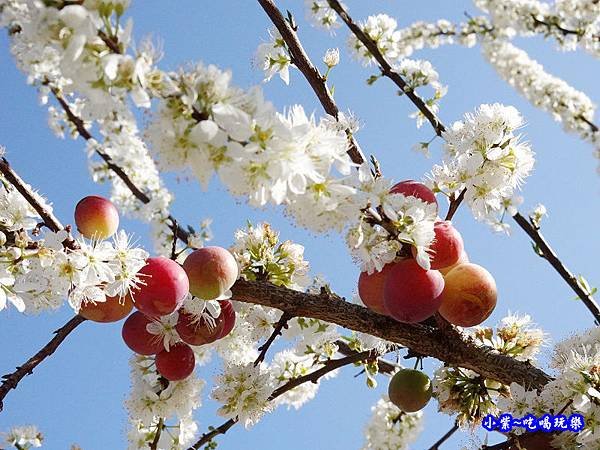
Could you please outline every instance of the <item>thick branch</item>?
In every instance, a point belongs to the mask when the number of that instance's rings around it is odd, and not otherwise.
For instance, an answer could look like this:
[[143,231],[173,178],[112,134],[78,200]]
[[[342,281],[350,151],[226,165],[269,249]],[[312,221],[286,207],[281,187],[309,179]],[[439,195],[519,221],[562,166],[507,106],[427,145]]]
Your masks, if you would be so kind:
[[398,86],[403,93],[407,96],[430,123],[438,136],[441,136],[445,130],[445,126],[441,122],[436,115],[423,100],[405,81],[392,67],[391,65],[379,50],[377,45],[348,14],[338,0],[328,0],[330,7],[335,10],[354,35],[363,43],[377,62],[382,74],[388,78]]
[[[304,76],[317,96],[326,113],[338,119],[339,110],[329,90],[325,79],[311,62],[302,45],[297,37],[296,32],[285,19],[272,0],[257,0],[278,30],[286,44],[291,54],[292,61]],[[346,130],[350,146],[348,153],[354,163],[361,164],[366,161],[358,144],[352,135],[351,130]]]
[[79,325],[87,319],[77,315],[70,320],[62,327],[54,332],[55,336],[39,351],[15,371],[10,374],[2,376],[3,381],[0,387],[0,412],[3,408],[3,400],[9,391],[16,388],[18,384],[26,375],[30,375],[33,371],[43,360],[52,355],[68,335]]
[[399,344],[419,353],[432,356],[444,362],[473,370],[485,377],[509,384],[514,381],[529,388],[540,388],[552,379],[547,374],[527,362],[518,361],[511,357],[499,354],[489,347],[479,346],[470,340],[462,338],[459,333],[449,334],[437,328],[420,324],[404,324],[387,317],[371,312],[366,308],[349,303],[334,295],[328,296],[308,294],[287,289],[262,282],[250,282],[238,279],[232,290],[235,300],[276,308],[296,316],[313,318],[333,323],[349,329],[366,333]]
[[560,260],[557,255],[544,238],[539,229],[518,212],[512,217],[517,223],[529,236],[539,248],[544,259],[546,259],[549,263],[560,275],[583,302],[588,309],[593,315],[597,324],[600,324],[600,309],[594,298],[581,287],[576,278],[564,264]]

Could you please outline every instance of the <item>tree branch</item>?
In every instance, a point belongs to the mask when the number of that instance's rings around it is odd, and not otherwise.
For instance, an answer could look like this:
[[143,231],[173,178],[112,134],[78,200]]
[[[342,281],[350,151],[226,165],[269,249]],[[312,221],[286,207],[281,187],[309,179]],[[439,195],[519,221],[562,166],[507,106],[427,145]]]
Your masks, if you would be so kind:
[[436,115],[423,100],[405,81],[392,67],[391,65],[378,49],[377,45],[348,14],[338,0],[327,0],[330,7],[334,9],[351,31],[365,46],[377,62],[381,71],[382,75],[388,78],[397,85],[400,89],[413,103],[429,122],[438,136],[442,136],[445,130],[445,126],[441,122]]
[[161,417],[158,422],[155,436],[153,440],[149,445],[150,450],[157,450],[158,448],[158,443],[160,439],[162,431],[164,427],[164,419]]
[[[380,357],[381,358],[377,358],[379,373],[388,374],[393,374],[400,366]],[[359,353],[355,350],[351,349],[347,343],[342,340],[338,340],[334,342],[338,347],[338,352],[345,355],[350,356]]]
[[468,189],[464,188],[457,197],[452,196],[450,200],[450,202],[448,210],[444,220],[449,221],[450,219],[451,221],[454,216],[463,200],[467,190]]
[[[297,67],[304,76],[317,96],[325,111],[330,115],[338,119],[339,110],[335,102],[327,85],[326,80],[320,73],[310,60],[298,38],[296,32],[285,19],[272,0],[257,0],[278,30],[286,44],[291,55],[293,64]],[[350,146],[348,153],[355,164],[361,164],[365,162],[365,158],[360,149],[350,130],[346,130]]]
[[294,317],[286,312],[283,312],[272,333],[269,337],[264,344],[259,347],[260,353],[256,359],[254,363],[255,366],[261,363],[265,358],[267,352],[270,347],[278,336],[281,335],[283,329],[287,327],[288,322]]
[[[332,371],[347,365],[367,360],[376,359],[380,354],[373,350],[368,350],[338,359],[328,361],[324,363],[323,367],[306,375],[292,379],[285,384],[274,390],[268,400],[271,401],[291,390],[307,382],[317,383],[320,378]],[[211,431],[202,435],[198,441],[187,450],[199,450],[205,444],[209,442],[218,435],[224,434],[239,421],[237,419],[230,419]]]
[[437,441],[428,449],[431,450],[439,450],[440,445],[441,445],[453,435],[459,428],[458,423],[455,423],[451,429],[447,432]]
[[[330,6],[335,10],[355,36],[365,45],[378,63],[383,74],[392,80],[409,98],[428,120],[437,134],[441,136],[446,127],[440,121],[432,110],[411,90],[406,91],[407,85],[400,75],[393,71],[391,66],[379,50],[376,43],[356,24],[337,0],[327,0]],[[575,278],[561,262],[539,233],[527,220],[518,213],[513,217],[520,226],[540,247],[546,253],[545,257],[567,283],[573,289],[593,315],[597,324],[600,324],[600,309],[592,297],[580,287]],[[465,191],[464,189],[457,198],[452,198],[447,215],[445,219],[450,221],[464,197]],[[594,124],[586,120],[593,130],[597,130]]]
[[600,325],[600,309],[594,298],[581,287],[576,278],[564,264],[560,260],[557,255],[544,238],[539,229],[518,212],[512,217],[515,221],[529,236],[539,248],[543,258],[547,260],[549,263],[559,274],[583,302],[595,318],[596,324]]
[[[138,188],[121,167],[115,163],[109,155],[96,148],[95,151],[105,162],[108,168],[116,174],[123,182],[134,196],[140,201],[146,205],[152,200],[148,195]],[[67,103],[58,89],[52,87],[51,91],[65,112],[69,121],[74,125],[78,133],[84,140],[89,140],[94,138],[86,128],[82,119],[73,113],[68,103]],[[173,216],[169,214],[168,218],[177,234],[177,237],[185,243],[187,243],[189,234],[186,230],[179,226]]]
[[300,385],[307,382],[317,383],[320,378],[330,372],[347,365],[357,363],[363,361],[373,360],[379,357],[380,355],[376,350],[367,350],[337,359],[333,360],[329,360],[319,369],[311,373],[291,380],[284,385],[276,389],[268,399],[273,400]]
[[48,210],[44,205],[40,203],[37,197],[32,190],[11,167],[7,159],[3,157],[0,160],[0,171],[4,176],[8,182],[12,184],[15,188],[26,200],[40,216],[48,228],[53,231],[56,232],[64,228],[58,219],[53,215],[52,211]]
[[54,332],[55,336],[39,351],[22,365],[16,368],[18,369],[10,374],[2,376],[3,381],[0,387],[0,412],[3,408],[3,401],[9,391],[16,388],[18,384],[26,375],[30,375],[37,366],[48,357],[52,355],[68,335],[79,325],[87,319],[77,315],[71,319],[63,326]]
[[407,324],[398,322],[388,317],[374,313],[363,307],[349,303],[335,295],[325,296],[318,294],[308,294],[280,287],[264,282],[250,282],[239,279],[232,289],[234,300],[276,308],[295,316],[313,318],[336,324],[345,328],[366,333],[402,345],[421,354],[432,356],[447,363],[473,370],[485,377],[509,384],[514,381],[528,388],[540,388],[552,379],[548,375],[528,362],[519,361],[496,352],[492,348],[476,345],[471,339],[465,339],[457,332],[450,334],[435,327],[421,324]]

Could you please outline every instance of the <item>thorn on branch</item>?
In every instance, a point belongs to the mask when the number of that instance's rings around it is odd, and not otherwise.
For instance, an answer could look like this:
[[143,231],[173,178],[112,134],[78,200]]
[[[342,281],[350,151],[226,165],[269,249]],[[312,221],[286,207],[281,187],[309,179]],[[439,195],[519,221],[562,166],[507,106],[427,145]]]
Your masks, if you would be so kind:
[[292,13],[288,10],[286,10],[287,15],[287,19],[286,20],[290,27],[294,32],[297,32],[298,28],[298,26]]

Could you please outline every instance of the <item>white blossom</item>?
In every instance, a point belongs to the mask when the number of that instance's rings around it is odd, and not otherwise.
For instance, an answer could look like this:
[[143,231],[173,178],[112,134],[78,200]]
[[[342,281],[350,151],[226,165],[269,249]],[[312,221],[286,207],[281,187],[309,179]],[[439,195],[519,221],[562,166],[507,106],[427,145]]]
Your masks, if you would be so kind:
[[274,381],[270,372],[261,364],[255,366],[253,362],[245,365],[230,364],[224,367],[224,372],[216,377],[215,382],[216,386],[211,395],[213,399],[222,404],[218,411],[219,415],[226,418],[236,418],[247,428],[256,424],[265,412],[269,412],[273,406],[268,400],[273,390]]
[[488,105],[483,104],[472,114],[466,114],[463,122],[456,122],[444,133],[446,157],[442,165],[435,165],[431,174],[431,184],[434,189],[458,196],[465,189],[464,197],[471,209],[475,218],[496,225],[501,222],[503,214],[512,203],[512,199],[516,191],[532,171],[534,163],[534,155],[527,143],[522,141],[521,136],[514,134],[523,124],[523,119],[515,108],[498,104]]
[[24,449],[35,448],[40,448],[45,437],[40,433],[35,425],[26,425],[28,426],[13,427],[5,436],[5,443],[10,446],[15,446],[17,445]]
[[371,408],[372,416],[365,429],[365,443],[361,450],[401,450],[410,448],[409,446],[416,440],[423,429],[423,413],[419,411],[415,413],[404,413],[384,396]]

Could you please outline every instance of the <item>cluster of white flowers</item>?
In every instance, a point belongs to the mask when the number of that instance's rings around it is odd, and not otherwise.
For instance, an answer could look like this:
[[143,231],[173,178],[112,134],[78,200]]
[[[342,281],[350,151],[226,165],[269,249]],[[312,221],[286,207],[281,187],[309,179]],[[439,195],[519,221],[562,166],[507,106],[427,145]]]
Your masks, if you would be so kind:
[[278,114],[271,104],[265,101],[259,89],[244,91],[231,85],[231,73],[199,64],[187,71],[172,75],[184,95],[164,101],[147,132],[161,167],[168,170],[189,168],[205,186],[215,171],[233,195],[246,196],[252,205],[285,204],[288,212],[302,225],[320,231],[334,227],[342,228],[356,210],[356,206],[351,199],[355,191],[349,178],[353,164],[346,152],[348,146],[346,134],[329,120],[309,117],[300,106],[291,107],[286,114]]
[[515,214],[515,205],[521,200],[515,198],[515,193],[533,169],[534,155],[529,145],[521,140],[521,136],[515,134],[516,130],[523,126],[523,118],[515,108],[498,104],[480,106],[474,114],[466,114],[463,121],[456,122],[444,133],[446,157],[442,165],[435,165],[432,171],[430,182],[434,190],[445,194],[458,196],[461,191],[465,190],[464,198],[468,202],[475,218],[491,224],[495,229],[506,230],[509,226],[503,222],[504,213]]
[[457,421],[462,426],[469,425],[473,428],[480,423],[481,419],[488,414],[497,415],[498,410],[496,403],[500,395],[506,395],[508,388],[500,383],[491,380],[487,380],[474,371],[463,368],[442,366],[435,371],[432,382],[434,396],[438,402],[438,408],[440,412],[451,415],[457,414]]
[[404,413],[385,396],[379,400],[372,408],[372,416],[365,429],[365,443],[361,450],[401,450],[408,449],[411,444],[417,439],[423,428],[423,414],[421,411],[414,413]]
[[[433,392],[438,401],[440,411],[452,415],[458,413],[457,419],[461,425],[476,426],[486,414],[496,415],[500,412],[506,412],[499,405],[509,392],[509,387],[493,380],[486,379],[472,370],[459,367],[441,367],[435,371],[433,381]],[[528,315],[519,316],[512,314],[502,319],[495,329],[484,327],[478,327],[473,330],[465,331],[478,345],[485,345],[494,349],[499,353],[512,357],[518,360],[534,362],[535,357],[546,340],[546,335],[541,329],[535,328]]]
[[[436,48],[442,45],[457,43],[469,47],[481,41],[484,55],[501,76],[535,106],[550,113],[556,121],[562,122],[565,130],[576,133],[595,146],[595,154],[600,158],[600,135],[593,121],[595,107],[588,97],[559,78],[547,73],[540,64],[530,58],[527,53],[508,42],[516,36],[540,34],[556,37],[562,49],[571,50],[580,45],[594,55],[600,55],[600,6],[594,1],[560,0],[553,5],[535,0],[476,0],[475,4],[490,15],[473,17],[466,22],[457,24],[441,19],[434,23],[417,22],[398,31],[395,19],[383,14],[369,17],[362,28],[378,45],[379,49],[392,65],[402,64],[412,53],[423,48]],[[367,49],[355,36],[350,35],[350,47],[357,58],[365,65],[372,64],[372,57]],[[436,101],[445,93],[432,84],[436,93],[428,102],[432,110],[437,111]],[[423,120],[422,114],[416,112],[418,126]],[[432,80],[437,83],[437,74]],[[423,84],[428,84],[429,80],[425,79]]]
[[276,285],[296,290],[304,290],[308,285],[310,281],[308,277],[309,263],[303,259],[304,247],[289,240],[280,242],[278,232],[274,231],[268,223],[260,223],[255,226],[248,224],[246,229],[240,229],[235,232],[235,243],[230,249],[234,255],[240,267],[240,273],[246,280],[264,280]]
[[600,7],[595,0],[557,0],[552,4],[536,0],[474,0],[475,5],[489,14],[494,26],[503,29],[509,30],[514,34],[525,35],[540,34],[553,37],[563,50],[572,50],[579,46],[596,56],[600,55]]
[[27,450],[31,448],[37,448],[42,447],[42,445],[44,438],[35,425],[24,426],[14,427],[5,434],[5,444],[23,450]]
[[74,311],[78,312],[82,304],[88,302],[105,302],[107,297],[125,297],[140,282],[137,273],[145,264],[148,252],[132,245],[130,237],[121,229],[112,240],[87,240],[82,237],[73,241],[66,230],[55,232],[47,231],[40,237],[29,233],[37,224],[35,211],[27,207],[24,198],[7,186],[0,192],[0,203],[11,201],[0,215],[0,255],[0,310],[4,309],[10,301],[20,312],[37,313],[49,309],[58,309],[66,298]]
[[[425,100],[428,105],[434,112],[439,108],[437,102],[446,94],[447,88],[440,84],[438,74],[429,61],[407,59],[406,57],[416,48],[424,45],[425,34],[418,35],[417,28],[402,31],[397,30],[397,24],[396,20],[384,14],[369,16],[365,23],[360,24],[362,29],[376,44],[380,52],[390,63],[394,71],[403,76],[408,85],[408,88],[414,90],[420,87],[429,86],[434,90],[434,95]],[[349,46],[355,58],[365,66],[369,66],[375,61],[370,52],[355,35],[351,34],[349,38]],[[451,39],[450,30],[444,31],[444,25],[439,23],[440,30],[431,31],[435,39]],[[423,114],[417,111],[413,116],[417,118],[417,126],[420,127],[424,121]],[[370,77],[370,82],[376,80],[377,76]],[[435,46],[434,42],[428,45]]]
[[[304,376],[316,369],[313,357],[309,355],[298,354],[291,350],[283,350],[275,355],[272,363],[270,367],[270,371],[280,385],[288,382],[295,378]],[[288,391],[274,400],[276,406],[283,405],[287,405],[288,409],[293,408],[297,410],[307,402],[314,398],[319,388],[320,378],[316,383],[308,382]],[[335,370],[327,374],[324,379],[335,376]]]
[[[75,115],[79,117],[88,130],[96,122],[104,138],[103,144],[89,138],[87,149],[90,157],[98,150],[109,156],[152,201],[145,205],[133,198],[129,189],[108,167],[107,162],[90,159],[90,166],[96,180],[109,180],[113,182],[112,198],[120,207],[153,224],[157,247],[165,250],[169,247],[165,240],[170,234],[166,223],[167,209],[172,200],[171,194],[165,189],[146,146],[140,138],[135,118],[126,104],[129,96],[138,107],[149,108],[151,97],[172,95],[175,91],[169,77],[153,66],[160,55],[149,43],[141,43],[131,55],[127,53],[131,43],[132,20],[120,27],[119,22],[128,2],[117,2],[105,0],[75,4],[71,2],[43,2],[32,0],[2,0],[0,4],[0,25],[8,28],[12,38],[11,49],[19,67],[27,76],[29,82],[37,86],[43,103],[47,103],[50,91],[61,97]],[[50,126],[61,137],[67,129],[75,137],[75,127],[64,110],[49,106]]]
[[218,411],[219,415],[228,418],[237,418],[247,428],[252,426],[258,422],[264,413],[270,411],[274,406],[269,400],[274,388],[274,381],[271,374],[262,364],[256,365],[251,362],[245,365],[229,364],[224,367],[224,372],[216,377],[216,387],[212,393],[212,398],[224,405]]
[[522,315],[510,314],[502,319],[500,323],[496,325],[495,329],[491,327],[477,327],[464,331],[479,343],[495,349],[499,352],[507,355],[519,360],[533,362],[540,350],[547,340],[547,336],[541,329],[536,328],[529,315]]
[[443,45],[453,44],[457,43],[467,47],[471,47],[475,45],[479,39],[486,40],[503,36],[500,30],[494,29],[488,19],[482,16],[478,16],[469,19],[467,22],[456,24],[444,19],[441,19],[433,23],[418,21],[405,28],[399,30],[399,38],[397,43],[398,49],[398,54],[404,57],[410,56],[413,52],[426,48],[437,48]]
[[[326,0],[305,0],[306,16],[313,25],[323,28],[331,32],[340,26],[337,13],[331,8]],[[344,7],[346,6],[342,3],[341,3]]]
[[595,113],[595,106],[589,97],[582,92],[575,89],[564,81],[546,72],[541,64],[530,58],[526,52],[507,42],[490,42],[483,45],[483,52],[490,63],[498,72],[500,76],[531,102],[535,106],[551,114],[555,120],[562,123],[565,130],[576,134],[595,145],[597,154],[600,154],[600,134],[591,123]]
[[125,403],[129,412],[131,427],[128,437],[130,450],[147,448],[149,443],[153,441],[159,426],[164,426],[169,418],[176,417],[176,424],[169,426],[168,431],[162,431],[157,449],[185,448],[192,443],[197,430],[197,425],[192,416],[194,410],[201,406],[201,395],[205,382],[193,375],[183,380],[169,382],[158,375],[154,367],[154,357],[135,355],[130,359],[132,384],[132,390],[129,398]]
[[365,196],[366,207],[357,221],[350,228],[345,238],[355,260],[360,264],[361,270],[371,273],[375,271],[379,271],[388,263],[394,261],[404,244],[409,248],[413,245],[417,251],[416,260],[423,268],[430,269],[429,255],[426,251],[435,237],[434,224],[437,219],[437,205],[425,202],[415,197],[390,192],[392,186],[390,181],[384,178],[379,178],[373,182],[364,183],[361,191]]
[[[433,95],[429,98],[424,99],[430,110],[437,114],[439,107],[438,102],[447,92],[447,87],[440,83],[438,74],[429,61],[423,60],[415,60],[404,58],[397,64],[393,66],[394,70],[402,76],[410,89],[414,90],[420,87],[430,86],[434,91]],[[410,116],[416,118],[417,124],[417,128],[420,128],[427,119],[419,109]]]
[[566,416],[573,414],[580,414],[584,417],[585,427],[580,433],[560,433],[552,442],[559,448],[570,449],[583,448],[590,449],[597,448],[600,444],[600,332],[597,328],[593,328],[556,345],[551,365],[559,371],[555,379],[543,387],[541,392],[527,390],[515,383],[510,384],[510,396],[498,402],[498,406],[504,412],[511,413],[516,416],[528,414],[544,414],[549,411],[560,412]]
[[[397,28],[397,21],[393,18],[385,14],[377,14],[379,15],[369,16],[365,22],[358,24],[364,33],[375,42],[379,51],[388,61],[392,62],[397,60],[403,56],[399,53],[398,46],[398,42],[400,38],[400,34]],[[352,33],[348,39],[348,45],[353,55],[363,66],[367,67],[374,63],[373,56],[360,40]]]

